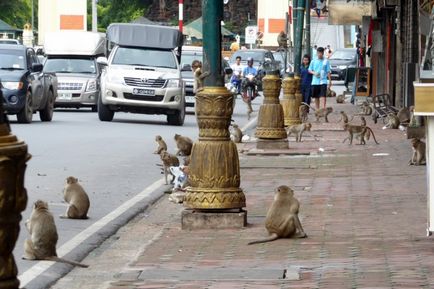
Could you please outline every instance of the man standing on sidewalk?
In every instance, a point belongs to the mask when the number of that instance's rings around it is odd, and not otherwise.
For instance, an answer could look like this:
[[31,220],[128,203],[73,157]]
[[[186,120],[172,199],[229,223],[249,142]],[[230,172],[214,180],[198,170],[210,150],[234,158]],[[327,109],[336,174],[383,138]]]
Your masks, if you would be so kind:
[[312,97],[315,101],[316,110],[320,108],[320,99],[322,99],[323,107],[326,108],[326,100],[327,88],[331,89],[332,84],[331,79],[331,71],[329,61],[324,56],[324,48],[320,46],[317,50],[317,59],[314,59],[310,64],[309,69],[309,73],[313,75],[312,82]]

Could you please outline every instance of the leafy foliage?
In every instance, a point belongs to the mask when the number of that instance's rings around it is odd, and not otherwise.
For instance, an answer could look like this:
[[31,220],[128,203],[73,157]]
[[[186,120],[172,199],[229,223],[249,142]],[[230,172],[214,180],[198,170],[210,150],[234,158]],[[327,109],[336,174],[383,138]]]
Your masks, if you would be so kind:
[[[31,23],[31,10],[32,0],[0,0],[0,19],[4,21],[10,25],[20,29],[23,29],[25,23]],[[34,0],[36,9],[38,0]],[[37,10],[35,9],[35,19],[37,15]],[[37,23],[35,20],[35,27]]]

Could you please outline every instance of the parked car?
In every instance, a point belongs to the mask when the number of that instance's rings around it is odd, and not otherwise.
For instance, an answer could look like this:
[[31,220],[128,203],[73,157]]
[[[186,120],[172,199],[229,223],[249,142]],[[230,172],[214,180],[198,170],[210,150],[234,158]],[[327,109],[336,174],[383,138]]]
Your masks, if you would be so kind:
[[[283,51],[274,51],[273,53],[274,59],[278,62],[280,74],[284,76],[285,72],[284,62],[285,64],[284,55],[285,57],[284,53],[286,53],[282,50]],[[289,73],[294,72],[293,64],[290,63],[289,58],[287,58],[287,62],[286,73]]]
[[96,61],[99,56],[104,56],[106,39],[103,34],[90,32],[76,31],[64,31],[60,32],[53,32],[46,35],[45,40],[45,54],[46,58],[43,71],[48,72],[55,73],[58,79],[58,97],[55,103],[55,107],[72,107],[76,108],[85,107],[91,107],[93,111],[97,111],[97,103],[100,93],[100,78],[101,70]]
[[[187,107],[195,107],[195,94],[193,90],[194,78],[192,69],[191,65],[194,60],[198,60],[203,62],[203,48],[195,46],[185,46],[182,48],[181,65],[181,71],[183,80],[185,84],[185,102]],[[225,83],[228,83],[230,79],[227,75],[232,73],[229,63],[225,60],[223,60],[223,68],[226,74]]]
[[10,39],[4,38],[0,38],[0,44],[7,44],[18,45],[21,43],[16,39]]
[[54,103],[57,96],[57,79],[54,74],[43,72],[43,66],[39,61],[33,49],[20,45],[0,44],[0,71],[1,89],[3,94],[5,109],[8,115],[16,114],[19,123],[30,123],[35,112],[39,111],[41,121],[52,121]]
[[329,59],[330,61],[332,79],[345,80],[347,68],[352,67],[357,67],[357,49],[353,48],[342,48],[336,50]]
[[262,91],[262,78],[266,75],[266,71],[273,70],[279,70],[279,64],[274,58],[273,54],[270,50],[262,49],[247,49],[245,50],[239,50],[234,53],[231,57],[229,63],[231,65],[235,63],[237,57],[240,56],[242,65],[247,66],[247,58],[253,58],[254,62],[253,66],[258,70],[258,75],[257,79],[259,80],[258,90]]
[[[107,39],[113,46],[108,59],[104,57],[98,57],[98,63],[105,66],[101,76],[101,96],[98,102],[98,116],[101,121],[112,121],[115,111],[149,114],[165,114],[170,125],[183,125],[185,116],[185,105],[184,84],[182,80],[179,62],[183,37],[180,31],[170,27],[153,25],[133,24],[111,24],[107,30]],[[177,48],[178,54],[173,50]]]

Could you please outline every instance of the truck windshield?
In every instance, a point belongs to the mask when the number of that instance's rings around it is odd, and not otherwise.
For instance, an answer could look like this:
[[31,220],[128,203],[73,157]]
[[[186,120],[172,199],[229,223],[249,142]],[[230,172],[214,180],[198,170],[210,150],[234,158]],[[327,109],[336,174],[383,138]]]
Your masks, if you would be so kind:
[[1,49],[0,52],[0,69],[25,69],[26,65],[24,51],[19,50],[15,50]]
[[116,51],[113,59],[112,64],[141,66],[156,67],[175,69],[177,70],[176,59],[172,51],[143,48],[119,47]]
[[76,73],[95,74],[96,70],[95,61],[92,59],[68,58],[48,58],[45,63],[44,68],[44,72],[59,73]]

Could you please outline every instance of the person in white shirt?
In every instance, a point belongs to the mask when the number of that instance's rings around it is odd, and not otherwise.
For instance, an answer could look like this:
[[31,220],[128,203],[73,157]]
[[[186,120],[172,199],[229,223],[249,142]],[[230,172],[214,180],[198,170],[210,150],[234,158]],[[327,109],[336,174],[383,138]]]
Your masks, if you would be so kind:
[[231,66],[233,73],[231,79],[231,83],[233,83],[237,89],[238,94],[242,93],[241,92],[241,83],[243,70],[244,68],[242,64],[241,63],[241,57],[239,56],[236,57],[236,62],[232,65]]

